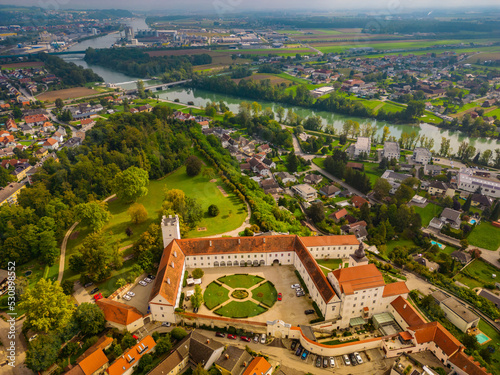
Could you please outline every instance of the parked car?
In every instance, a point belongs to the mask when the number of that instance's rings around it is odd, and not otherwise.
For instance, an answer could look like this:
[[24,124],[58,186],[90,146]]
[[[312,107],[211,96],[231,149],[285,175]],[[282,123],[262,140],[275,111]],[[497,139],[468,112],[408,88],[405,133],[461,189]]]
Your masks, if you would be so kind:
[[230,339],[236,340],[237,336],[236,338],[236,335],[232,334],[228,334],[227,338]]
[[154,280],[155,279],[155,275],[151,275],[151,274],[147,276],[149,279]]
[[90,294],[94,294],[98,292],[99,290],[99,288],[97,287],[93,289],[90,291]]
[[255,343],[259,343],[260,337],[260,335],[258,334],[256,334],[253,339]]
[[83,287],[87,288],[93,285],[93,282],[89,282],[83,285],[85,286]]
[[99,294],[95,294],[94,297],[95,301],[102,299],[103,297],[102,293],[97,293]]
[[35,334],[29,338],[29,342],[31,342],[31,341],[36,339],[38,336],[38,334]]
[[266,342],[267,337],[266,334],[262,334],[261,337],[260,342],[261,344],[265,344]]
[[137,283],[142,286],[147,286],[147,283],[145,281],[141,280]]
[[346,366],[350,366],[351,365],[349,357],[346,353],[345,355],[342,356],[344,363]]
[[334,368],[335,366],[335,361],[334,357],[330,357],[330,367]]
[[356,366],[358,363],[356,358],[354,354],[352,352],[350,355],[349,353],[349,358],[353,366]]
[[151,283],[152,281],[153,280],[147,277],[143,280],[147,283]]
[[302,352],[303,348],[299,343],[299,345],[297,349],[296,348],[295,354],[296,356],[300,356]]
[[221,332],[216,332],[216,337],[223,337],[221,338],[225,337],[225,334]]
[[293,289],[299,288],[301,286],[298,284],[292,284],[291,287]]
[[304,291],[300,291],[296,293],[296,296],[299,297],[305,296],[305,292]]
[[316,367],[321,367],[322,363],[322,359],[321,356],[318,355],[316,358]]
[[197,307],[196,306],[193,310],[193,313],[198,313],[199,308]]
[[278,301],[282,301],[282,293],[278,293],[277,301],[278,299]]
[[328,367],[329,363],[328,357],[323,357],[323,367],[326,368]]
[[136,294],[134,292],[130,291],[129,290],[126,294],[131,297],[134,297]]
[[307,350],[304,350],[301,356],[302,361],[303,360],[306,360],[309,353]]
[[291,348],[291,350],[295,350],[295,349],[297,345],[297,341],[292,341]]
[[129,295],[125,294],[122,298],[128,301],[130,301],[132,299]]
[[358,363],[358,364],[362,364],[363,362],[363,361],[359,353],[357,352],[355,352],[354,355]]
[[247,342],[251,342],[251,339],[250,338],[245,336],[242,336],[239,338],[243,341]]
[[309,309],[304,311],[305,315],[315,314],[314,313],[315,311],[313,309]]
[[162,326],[165,327],[170,327],[171,325],[171,323],[169,322],[162,322]]

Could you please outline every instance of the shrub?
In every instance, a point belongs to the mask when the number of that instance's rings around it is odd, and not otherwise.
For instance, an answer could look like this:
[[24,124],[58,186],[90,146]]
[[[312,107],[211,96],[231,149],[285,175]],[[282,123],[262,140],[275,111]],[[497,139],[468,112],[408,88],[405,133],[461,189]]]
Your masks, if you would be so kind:
[[172,337],[177,340],[181,340],[185,337],[186,337],[188,333],[182,328],[178,327],[175,327],[171,332],[171,337]]
[[323,318],[323,314],[321,310],[320,311],[319,307],[315,301],[314,300],[312,304],[315,311],[317,315],[321,318]]
[[214,204],[213,204],[208,207],[208,213],[211,217],[215,217],[219,215],[220,211],[218,207]]
[[203,165],[201,160],[197,157],[193,155],[192,155],[190,156],[189,156],[185,163],[186,167],[186,173],[191,177],[197,176],[200,172],[202,168]]
[[202,278],[204,276],[204,272],[201,268],[197,268],[193,270],[192,274],[193,278],[198,279]]

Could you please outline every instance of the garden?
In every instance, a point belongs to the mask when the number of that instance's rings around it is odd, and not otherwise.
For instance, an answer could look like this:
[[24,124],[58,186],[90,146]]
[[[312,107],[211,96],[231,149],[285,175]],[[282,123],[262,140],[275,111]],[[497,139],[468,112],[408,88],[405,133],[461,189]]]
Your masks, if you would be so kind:
[[235,274],[221,277],[209,284],[205,290],[203,298],[206,307],[214,313],[214,314],[231,318],[246,318],[256,316],[265,312],[274,305],[277,299],[277,293],[276,289],[272,283],[259,276],[246,274]]
[[489,250],[496,251],[500,246],[500,229],[495,227],[489,222],[482,222],[474,228],[468,237],[468,240],[471,245],[475,246]]

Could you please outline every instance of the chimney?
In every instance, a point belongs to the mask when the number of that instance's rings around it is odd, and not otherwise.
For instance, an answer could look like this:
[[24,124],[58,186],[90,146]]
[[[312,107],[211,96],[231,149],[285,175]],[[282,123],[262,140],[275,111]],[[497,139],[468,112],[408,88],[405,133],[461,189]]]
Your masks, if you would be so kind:
[[173,256],[176,257],[177,257],[177,253],[178,252],[174,251]]
[[170,284],[171,282],[170,283],[170,278],[167,278],[167,283]]
[[247,363],[245,360],[243,363],[243,367],[247,367]]
[[238,244],[241,244],[241,239],[238,238]]
[[171,267],[174,268],[175,268],[175,265],[173,261],[171,263]]
[[266,242],[266,238],[264,236],[263,241],[264,244]]
[[210,344],[210,339],[207,339],[207,344]]
[[229,360],[229,355],[227,354],[225,354],[226,361],[228,358]]
[[403,309],[406,309],[407,305],[405,304],[404,303]]
[[213,246],[212,245],[212,241],[210,239],[209,243],[209,247]]

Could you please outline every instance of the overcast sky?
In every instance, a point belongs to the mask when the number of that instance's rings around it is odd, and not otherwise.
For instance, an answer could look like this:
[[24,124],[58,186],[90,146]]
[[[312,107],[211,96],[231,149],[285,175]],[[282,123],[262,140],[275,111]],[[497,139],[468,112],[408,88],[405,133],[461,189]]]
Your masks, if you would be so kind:
[[468,0],[348,0],[310,0],[306,2],[302,0],[187,0],[65,0],[15,0],[0,0],[0,3],[43,7],[46,3],[49,9],[60,8],[85,9],[94,8],[116,8],[147,11],[156,10],[166,10],[171,9],[180,10],[184,9],[189,12],[210,11],[214,13],[227,12],[238,12],[248,10],[284,10],[303,9],[333,11],[337,9],[351,9],[355,10],[380,9],[393,13],[395,9],[405,10],[419,8],[423,8],[430,11],[436,8],[451,7],[455,9],[459,7],[484,6],[500,6],[499,0],[476,0],[472,3]]

